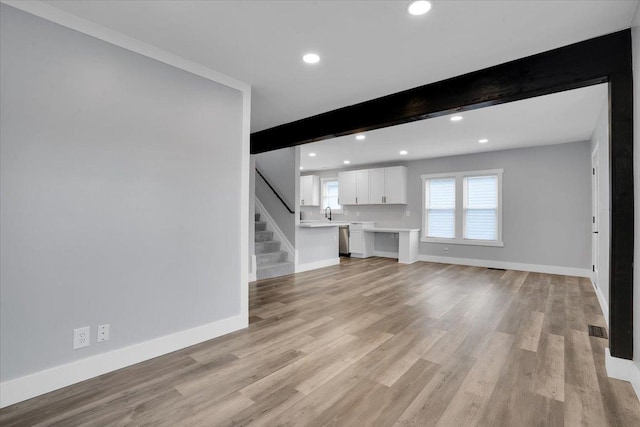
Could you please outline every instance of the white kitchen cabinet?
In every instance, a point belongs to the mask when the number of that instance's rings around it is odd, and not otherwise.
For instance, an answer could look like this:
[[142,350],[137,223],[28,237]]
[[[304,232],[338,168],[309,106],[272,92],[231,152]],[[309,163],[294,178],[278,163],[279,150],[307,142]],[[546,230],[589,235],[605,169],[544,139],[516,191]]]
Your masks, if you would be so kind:
[[396,167],[379,168],[369,170],[370,185],[369,190],[370,198],[369,200],[370,204],[407,204],[407,166],[394,166]]
[[339,205],[352,205],[356,204],[357,190],[357,178],[356,171],[349,171],[345,172],[338,172],[339,188]]
[[339,204],[344,205],[369,204],[369,170],[359,170],[355,171],[340,172],[338,175],[339,183]]
[[366,258],[372,256],[373,244],[374,234],[372,233],[367,233],[362,230],[375,227],[375,222],[366,221],[368,222],[354,222],[349,224],[349,250],[352,257],[359,258]]
[[356,204],[369,204],[369,169],[356,171],[357,179],[357,185]]
[[370,182],[369,193],[370,197],[369,200],[371,204],[384,204],[384,198],[386,194],[385,189],[385,168],[378,168],[376,169],[369,169],[369,176]]
[[407,204],[407,180],[408,170],[406,166],[396,166],[394,167],[390,167],[384,168],[385,176],[385,185],[384,204]]
[[349,241],[349,249],[352,254],[363,254],[363,240],[362,242],[364,232],[361,230],[350,230]]
[[319,176],[315,175],[300,176],[300,206],[320,206],[320,180]]

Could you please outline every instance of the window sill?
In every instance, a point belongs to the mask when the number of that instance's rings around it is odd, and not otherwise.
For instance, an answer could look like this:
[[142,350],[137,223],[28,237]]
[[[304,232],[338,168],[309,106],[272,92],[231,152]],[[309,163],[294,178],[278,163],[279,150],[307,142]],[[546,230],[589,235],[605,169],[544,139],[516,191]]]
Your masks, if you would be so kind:
[[501,241],[486,241],[478,240],[454,239],[432,238],[428,238],[422,237],[421,240],[422,243],[430,243],[447,244],[462,245],[479,246],[500,247],[504,247],[504,243]]

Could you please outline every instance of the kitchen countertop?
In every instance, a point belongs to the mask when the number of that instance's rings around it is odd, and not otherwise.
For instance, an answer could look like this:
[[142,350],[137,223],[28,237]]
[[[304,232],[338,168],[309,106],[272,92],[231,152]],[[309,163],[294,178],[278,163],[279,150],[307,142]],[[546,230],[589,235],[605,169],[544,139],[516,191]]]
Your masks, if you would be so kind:
[[334,221],[328,222],[330,221],[312,221],[308,222],[301,222],[298,227],[305,228],[310,228],[331,227],[338,227],[344,225],[349,225],[349,222]]

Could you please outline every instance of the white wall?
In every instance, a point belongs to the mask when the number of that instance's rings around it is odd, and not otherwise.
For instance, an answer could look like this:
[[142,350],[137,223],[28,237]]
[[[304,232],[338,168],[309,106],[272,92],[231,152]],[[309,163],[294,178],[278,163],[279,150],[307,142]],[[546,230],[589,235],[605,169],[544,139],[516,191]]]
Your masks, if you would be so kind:
[[599,189],[598,194],[599,198],[598,233],[599,238],[598,275],[596,279],[596,284],[599,295],[607,323],[608,324],[609,289],[610,217],[610,172],[609,149],[609,104],[607,99],[603,105],[591,139],[591,151],[598,147],[599,183]]
[[[247,180],[242,174],[248,140],[244,140],[242,92],[3,5],[0,28],[1,155],[0,267],[0,376],[3,382],[3,401],[7,401],[8,380],[100,354],[239,316],[243,307],[244,258],[247,221]],[[72,351],[72,329],[91,325],[92,342],[89,348]],[[95,343],[96,325],[110,323],[110,341]]]
[[[500,151],[406,162],[408,169],[408,205],[390,205],[348,206],[346,215],[335,215],[336,220],[365,220],[376,221],[377,227],[422,228],[422,174],[455,172],[503,168],[503,232],[504,248],[430,243],[420,243],[420,255],[471,259],[572,268],[586,271],[591,266],[590,191],[590,146],[587,141],[566,144]],[[392,241],[392,235],[376,238],[375,250],[392,251],[397,245],[397,241]],[[302,208],[304,219],[319,219],[318,208]],[[337,171],[308,172],[324,176],[337,176]],[[444,246],[448,247],[448,255],[443,252]]]

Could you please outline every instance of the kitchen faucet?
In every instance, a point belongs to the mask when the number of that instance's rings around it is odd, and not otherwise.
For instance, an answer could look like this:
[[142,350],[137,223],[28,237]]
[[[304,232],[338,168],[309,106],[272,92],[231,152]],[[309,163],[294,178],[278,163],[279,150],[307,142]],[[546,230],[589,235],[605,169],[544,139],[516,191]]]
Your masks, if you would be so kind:
[[[330,207],[326,207],[324,211],[325,218],[329,218],[328,219],[330,222],[332,219],[332,214],[331,209]],[[329,211],[328,217],[327,214],[327,208]]]

